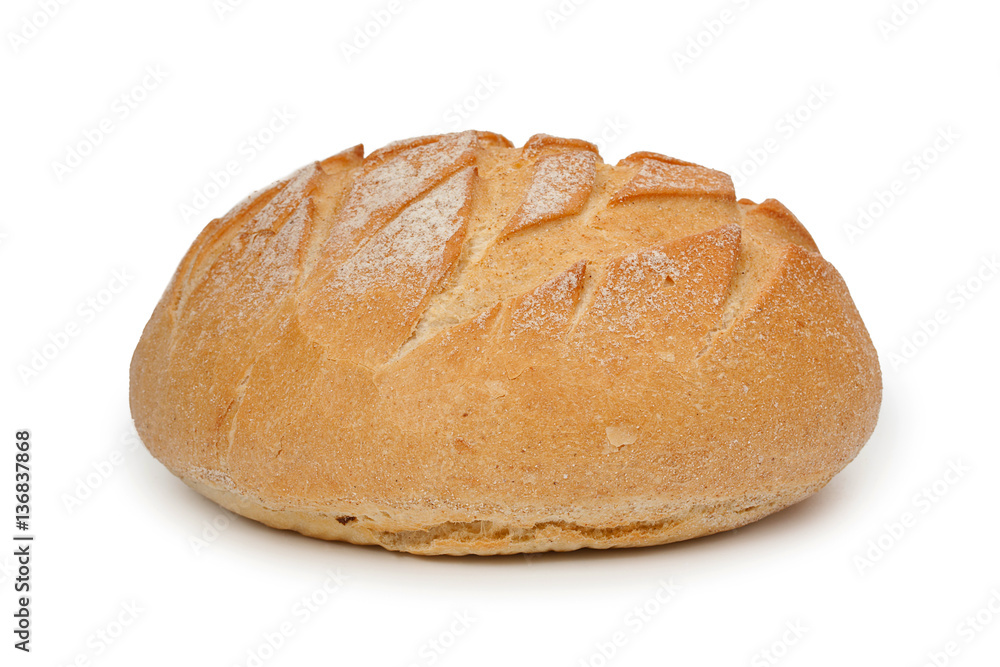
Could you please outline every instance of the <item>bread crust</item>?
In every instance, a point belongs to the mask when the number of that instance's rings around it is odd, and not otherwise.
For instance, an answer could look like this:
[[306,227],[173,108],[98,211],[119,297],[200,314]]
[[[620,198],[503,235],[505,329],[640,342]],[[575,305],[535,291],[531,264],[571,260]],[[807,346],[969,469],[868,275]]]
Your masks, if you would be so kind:
[[137,431],[150,452],[193,488],[229,509],[272,526],[319,537],[424,554],[490,554],[662,544],[741,526],[811,495],[854,458],[874,429],[882,395],[877,355],[841,276],[821,255],[803,225],[780,202],[737,200],[728,175],[647,151],[607,166],[588,142],[536,134],[520,149],[496,133],[469,132],[396,142],[365,157],[360,145],[311,165],[248,198],[204,229],[189,250],[143,332],[131,365],[130,403]]

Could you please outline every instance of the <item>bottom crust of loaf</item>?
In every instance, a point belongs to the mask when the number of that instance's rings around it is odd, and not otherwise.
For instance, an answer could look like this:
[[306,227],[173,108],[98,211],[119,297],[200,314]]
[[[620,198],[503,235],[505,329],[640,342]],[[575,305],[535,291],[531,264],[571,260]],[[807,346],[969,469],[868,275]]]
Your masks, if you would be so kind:
[[[323,511],[310,511],[298,509],[272,509],[249,497],[192,478],[182,478],[190,487],[228,510],[275,528],[295,531],[314,538],[365,545],[378,545],[386,549],[422,555],[497,555],[554,551],[571,551],[584,548],[602,549],[661,545],[734,529],[758,520],[804,499],[819,490],[824,484],[782,490],[762,500],[721,502],[715,505],[699,505],[661,517],[648,516],[643,519],[620,525],[593,525],[561,520],[548,520],[526,525],[509,524],[500,521],[446,522],[407,530],[387,529],[384,519],[341,512],[333,508]],[[385,517],[392,516],[383,511],[377,513]]]

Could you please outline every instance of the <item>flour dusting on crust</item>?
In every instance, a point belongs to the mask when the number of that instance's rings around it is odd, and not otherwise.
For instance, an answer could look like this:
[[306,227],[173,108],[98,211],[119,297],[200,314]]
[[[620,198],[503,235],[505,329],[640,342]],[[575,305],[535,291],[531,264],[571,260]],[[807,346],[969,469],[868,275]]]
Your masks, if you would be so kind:
[[383,229],[359,252],[348,260],[336,273],[335,283],[347,293],[354,295],[365,293],[376,283],[391,285],[403,279],[426,284],[435,282],[440,278],[442,254],[446,245],[462,228],[463,218],[461,212],[468,202],[474,170],[470,168],[462,171],[432,191],[405,210]]
[[595,178],[596,155],[589,151],[568,151],[539,158],[534,175],[524,200],[513,220],[505,227],[504,236],[527,227],[577,213],[583,209],[592,190]]
[[661,195],[675,196],[679,195],[715,197],[726,199],[735,202],[735,191],[731,178],[727,174],[696,165],[675,164],[647,158],[641,160],[641,166],[638,171],[612,198],[610,204],[619,204],[637,197]]
[[586,262],[582,261],[566,271],[556,276],[521,298],[512,312],[510,332],[510,337],[514,339],[521,331],[548,331],[565,329],[571,320],[573,311],[579,298]]
[[334,227],[333,240],[342,242],[353,237],[367,227],[393,215],[425,191],[455,171],[471,162],[476,136],[472,131],[455,135],[446,135],[435,141],[403,150],[365,170],[354,185],[338,222]]

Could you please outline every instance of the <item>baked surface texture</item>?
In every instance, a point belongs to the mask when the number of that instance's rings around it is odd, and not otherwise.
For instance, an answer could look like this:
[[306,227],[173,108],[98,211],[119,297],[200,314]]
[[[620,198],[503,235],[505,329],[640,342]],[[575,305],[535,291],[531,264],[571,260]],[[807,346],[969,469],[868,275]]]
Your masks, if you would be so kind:
[[190,248],[147,325],[131,362],[130,402],[135,425],[149,451],[189,485],[226,508],[269,525],[319,537],[423,554],[490,554],[652,545],[691,538],[744,525],[813,494],[854,458],[874,429],[882,395],[877,354],[840,274],[821,256],[805,227],[779,202],[737,200],[728,175],[655,153],[636,153],[611,167],[588,142],[536,134],[520,149],[498,134],[473,131],[395,142],[364,157],[361,145],[311,165],[252,195],[204,229]]

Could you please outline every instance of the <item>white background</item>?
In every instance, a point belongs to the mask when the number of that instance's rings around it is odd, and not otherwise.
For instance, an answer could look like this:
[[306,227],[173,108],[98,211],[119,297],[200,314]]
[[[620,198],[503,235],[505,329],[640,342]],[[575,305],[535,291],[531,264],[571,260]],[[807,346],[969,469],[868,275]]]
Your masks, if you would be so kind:
[[[604,0],[552,2],[406,0],[357,54],[344,51],[389,0],[349,3],[248,1],[221,15],[211,0],[151,3],[103,0],[60,4],[49,19],[33,0],[3,3],[0,258],[3,316],[2,435],[0,540],[13,545],[13,433],[30,427],[33,441],[33,652],[13,650],[13,547],[0,547],[2,664],[119,665],[848,665],[993,665],[1000,654],[1000,540],[998,536],[998,323],[1000,227],[996,210],[1000,5],[984,1],[902,3],[892,26],[893,1],[647,3]],[[184,251],[202,227],[250,192],[305,164],[363,141],[370,151],[393,139],[471,127],[501,132],[519,145],[536,131],[599,140],[608,163],[641,149],[662,152],[734,173],[740,197],[777,197],[797,214],[845,277],[882,358],[885,393],[878,430],[859,456],[821,494],[740,531],[658,548],[503,558],[422,558],[301,537],[228,516],[173,477],[133,439],[127,401],[129,360],[142,328]],[[231,159],[241,171],[191,216],[181,212]],[[252,160],[242,144],[266,127],[276,110],[295,116]],[[103,121],[110,129],[74,169],[58,167]],[[275,652],[265,642],[285,625],[292,632]],[[659,587],[670,580],[680,588],[668,597]],[[318,601],[307,615],[301,599]]]

